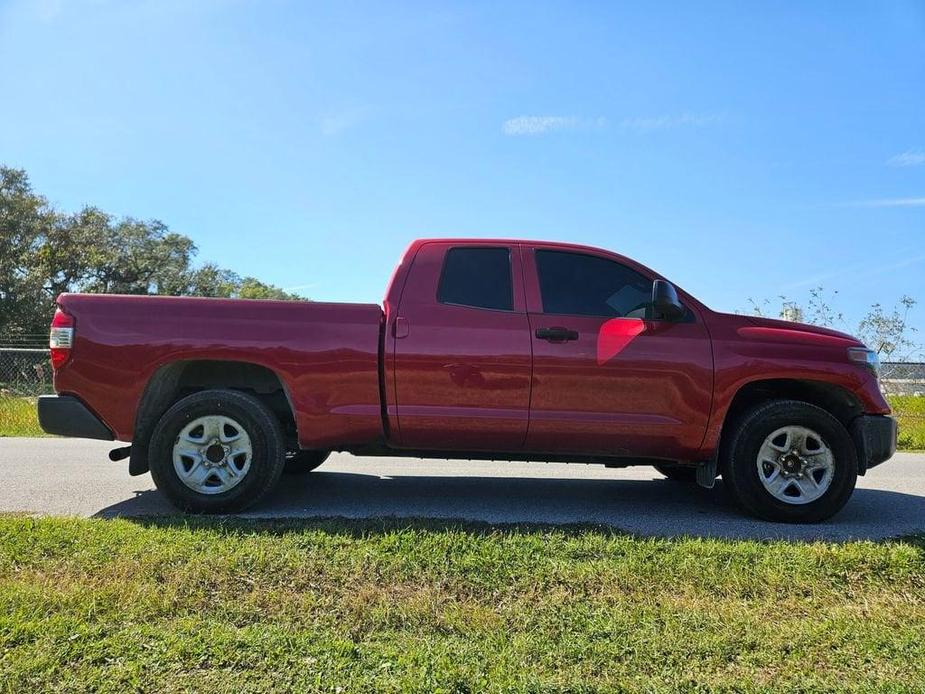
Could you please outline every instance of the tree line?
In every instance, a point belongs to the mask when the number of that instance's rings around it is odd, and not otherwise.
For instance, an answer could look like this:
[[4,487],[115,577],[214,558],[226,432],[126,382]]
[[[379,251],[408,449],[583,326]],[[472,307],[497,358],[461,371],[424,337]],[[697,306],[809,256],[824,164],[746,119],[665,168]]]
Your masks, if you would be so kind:
[[24,170],[0,166],[0,337],[47,333],[56,295],[65,292],[95,292],[263,299],[302,299],[277,287],[208,262],[196,264],[197,247],[188,236],[171,231],[162,221],[115,217],[93,206],[87,206],[73,214],[55,209],[45,197],[33,191],[28,175]]
[[[302,299],[279,288],[211,263],[195,264],[197,249],[190,237],[171,231],[162,221],[116,218],[90,205],[73,214],[54,209],[45,198],[33,191],[26,171],[0,166],[0,338],[13,339],[22,335],[46,334],[57,294],[69,291],[265,299]],[[924,358],[913,327],[909,323],[909,315],[917,300],[904,295],[892,310],[874,304],[857,326],[847,326],[843,316],[832,308],[832,298],[820,288],[812,289],[806,304],[778,296],[779,306],[768,300],[751,302],[751,312],[844,329],[857,335],[886,359],[903,360]]]

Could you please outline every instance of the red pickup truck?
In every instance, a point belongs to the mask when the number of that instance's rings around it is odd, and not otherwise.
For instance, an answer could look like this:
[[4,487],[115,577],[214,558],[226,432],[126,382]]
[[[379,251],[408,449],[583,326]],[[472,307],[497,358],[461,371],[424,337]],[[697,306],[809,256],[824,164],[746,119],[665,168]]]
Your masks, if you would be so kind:
[[581,462],[611,466],[652,465],[666,477],[711,487],[718,475],[742,508],[768,520],[818,522],[844,507],[858,477],[895,453],[896,424],[878,387],[876,354],[850,335],[814,326],[715,312],[638,262],[604,250],[571,244],[509,240],[442,239],[413,241],[395,270],[382,305],[62,294],[50,333],[56,395],[39,399],[39,422],[51,434],[132,442],[110,454],[114,460],[129,457],[129,474],[151,473],[158,488],[180,509],[193,512],[232,512],[253,504],[275,486],[284,470],[304,472],[319,466],[332,450],[362,455]]

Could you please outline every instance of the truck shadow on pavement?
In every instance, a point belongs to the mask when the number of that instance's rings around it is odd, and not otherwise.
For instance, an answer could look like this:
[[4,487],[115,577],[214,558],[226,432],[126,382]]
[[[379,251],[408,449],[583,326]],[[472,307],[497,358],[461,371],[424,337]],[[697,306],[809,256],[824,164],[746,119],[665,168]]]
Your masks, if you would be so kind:
[[[719,481],[713,490],[659,479],[643,480],[454,476],[384,476],[320,470],[308,475],[283,478],[277,490],[255,508],[233,517],[243,519],[286,519],[289,526],[294,521],[323,518],[368,519],[404,519],[409,523],[438,521],[442,524],[475,522],[499,529],[520,525],[601,525],[643,536],[695,536],[724,538],[845,541],[852,539],[877,540],[925,531],[925,498],[893,491],[857,489],[845,509],[824,524],[792,525],[764,522],[744,515],[732,504]],[[95,513],[96,518],[172,516],[178,514],[157,491],[147,490]]]

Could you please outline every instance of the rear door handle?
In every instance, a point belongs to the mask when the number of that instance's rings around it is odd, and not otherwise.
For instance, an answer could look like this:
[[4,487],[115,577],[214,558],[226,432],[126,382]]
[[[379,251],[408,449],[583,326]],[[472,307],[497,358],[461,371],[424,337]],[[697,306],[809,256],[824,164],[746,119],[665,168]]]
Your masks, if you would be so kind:
[[407,318],[402,316],[397,316],[393,324],[393,334],[395,338],[399,339],[407,337],[410,332],[410,326]]
[[561,342],[573,340],[577,340],[579,336],[578,332],[564,327],[555,326],[547,328],[537,328],[535,334],[537,338],[554,342]]

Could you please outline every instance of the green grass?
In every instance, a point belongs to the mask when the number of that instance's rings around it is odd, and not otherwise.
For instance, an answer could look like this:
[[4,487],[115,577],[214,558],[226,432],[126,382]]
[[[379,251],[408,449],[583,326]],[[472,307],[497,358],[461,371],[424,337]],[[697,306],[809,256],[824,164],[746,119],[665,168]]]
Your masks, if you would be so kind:
[[899,434],[898,447],[902,449],[910,449],[921,450],[925,449],[925,397],[919,396],[889,396],[889,401],[898,419]]
[[711,689],[738,690],[921,690],[925,685],[925,539],[835,544],[768,543],[695,539],[638,539],[600,528],[493,527],[400,521],[274,523],[166,520],[146,523],[0,516],[0,691],[160,691],[569,691]]
[[0,395],[0,437],[27,437],[46,436],[39,425],[37,417],[35,398]]

